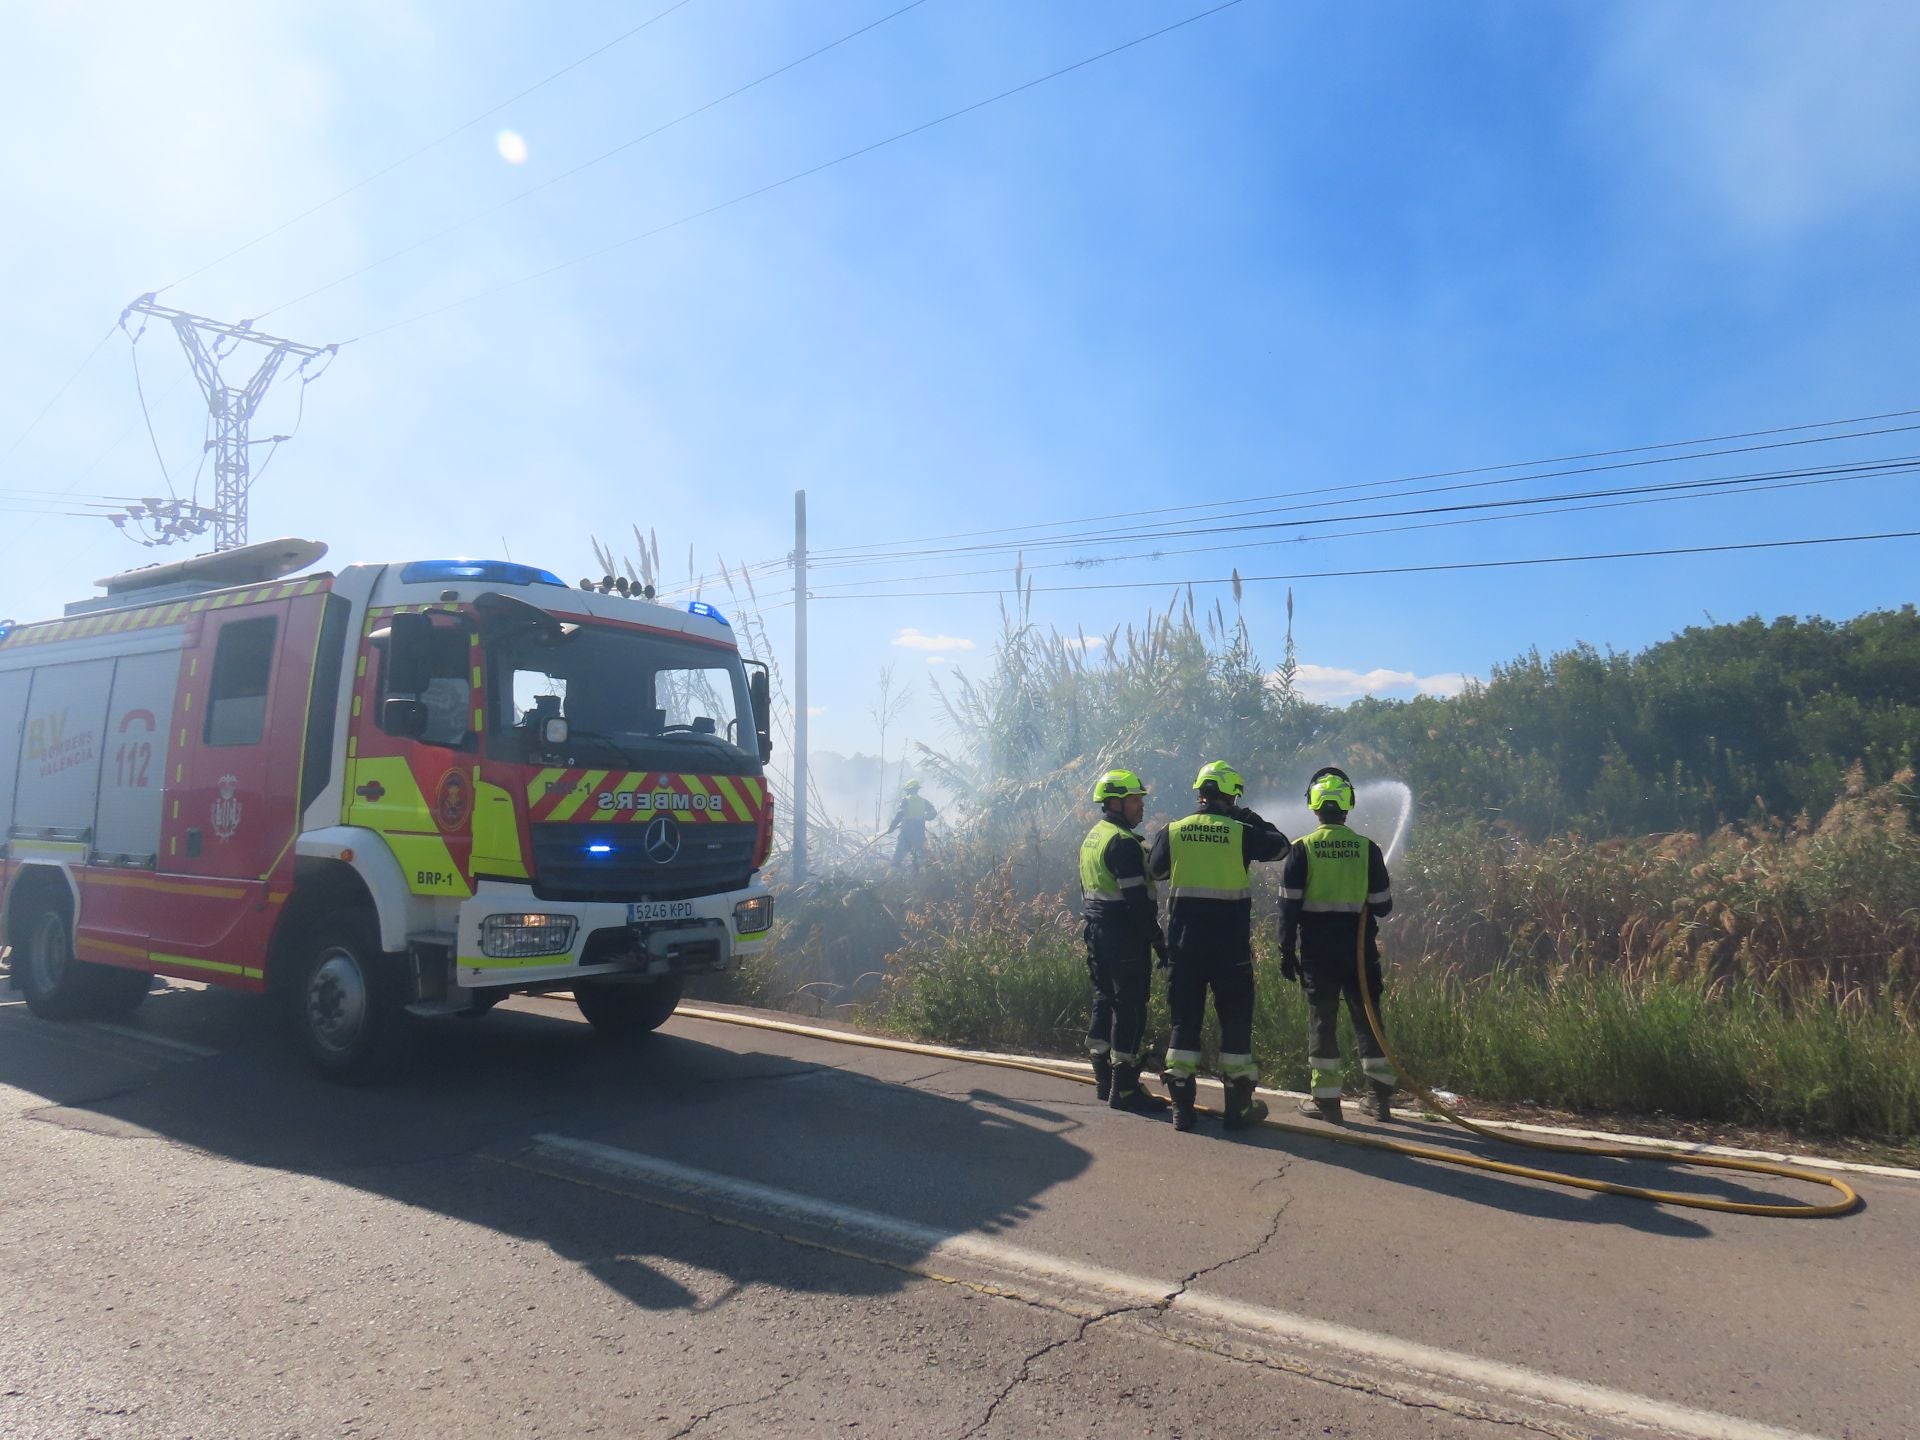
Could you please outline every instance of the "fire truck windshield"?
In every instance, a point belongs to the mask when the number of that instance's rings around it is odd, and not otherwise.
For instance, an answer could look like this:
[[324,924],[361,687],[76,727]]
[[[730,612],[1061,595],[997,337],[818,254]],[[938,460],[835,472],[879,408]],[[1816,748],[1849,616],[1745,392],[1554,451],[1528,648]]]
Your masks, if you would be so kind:
[[[758,751],[743,667],[735,652],[668,635],[589,624],[564,631],[522,629],[496,637],[488,647],[493,714],[488,747],[491,757],[515,762],[658,770],[691,768],[729,773],[758,770]],[[567,721],[567,742],[556,747],[546,741],[546,721],[557,718]]]

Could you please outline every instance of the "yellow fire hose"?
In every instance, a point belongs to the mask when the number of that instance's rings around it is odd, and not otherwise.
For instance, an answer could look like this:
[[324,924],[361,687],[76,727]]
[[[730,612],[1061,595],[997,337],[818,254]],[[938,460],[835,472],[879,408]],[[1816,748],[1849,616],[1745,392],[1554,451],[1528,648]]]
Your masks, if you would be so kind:
[[[1841,1198],[1825,1204],[1771,1204],[1740,1202],[1581,1177],[1328,1126],[1291,1123],[1270,1116],[1258,1123],[1264,1128],[1562,1186],[1674,1206],[1737,1214],[1789,1218],[1833,1217],[1851,1213],[1862,1204],[1855,1190],[1839,1177],[1772,1162],[1718,1156],[1674,1155],[1638,1147],[1577,1144],[1508,1134],[1477,1123],[1439,1101],[1428,1089],[1409,1079],[1388,1046],[1367,982],[1365,963],[1366,912],[1362,912],[1356,948],[1359,989],[1370,1028],[1402,1084],[1430,1110],[1480,1137],[1532,1149],[1604,1159],[1640,1160],[1749,1173],[1833,1188]],[[1088,1084],[1094,1083],[1092,1074],[1038,1061],[830,1029],[701,1007],[681,1006],[675,1014],[688,1018],[828,1041],[844,1045],[962,1061]]]

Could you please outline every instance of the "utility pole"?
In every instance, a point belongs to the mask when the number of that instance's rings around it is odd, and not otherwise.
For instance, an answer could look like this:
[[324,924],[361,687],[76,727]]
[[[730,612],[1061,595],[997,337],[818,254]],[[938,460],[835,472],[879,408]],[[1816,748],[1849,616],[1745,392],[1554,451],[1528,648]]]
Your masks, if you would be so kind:
[[795,593],[795,705],[794,720],[792,869],[795,883],[804,882],[807,872],[808,779],[808,682],[806,557],[806,498],[804,489],[795,494],[795,538],[794,555]]
[[[210,516],[217,552],[237,548],[248,543],[248,498],[252,476],[249,451],[249,422],[287,359],[297,359],[302,384],[319,377],[303,373],[316,358],[337,354],[338,345],[311,346],[253,331],[251,321],[228,323],[158,305],[150,292],[135,301],[121,314],[122,329],[131,314],[163,320],[172,325],[207,400],[212,432],[207,446],[216,451],[214,500]],[[221,376],[220,365],[244,344],[261,346],[266,352],[244,384],[230,387]],[[169,534],[157,543],[183,538],[185,534]],[[203,519],[190,534],[207,527]],[[274,436],[276,444],[291,437]]]

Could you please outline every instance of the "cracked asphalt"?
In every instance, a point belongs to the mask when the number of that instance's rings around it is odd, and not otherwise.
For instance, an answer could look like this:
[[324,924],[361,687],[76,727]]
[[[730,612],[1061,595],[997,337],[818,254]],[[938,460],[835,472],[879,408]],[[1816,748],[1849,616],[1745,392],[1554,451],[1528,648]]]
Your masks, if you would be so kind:
[[[1297,1315],[1798,1432],[1845,1437],[1919,1434],[1910,1337],[1920,1331],[1910,1260],[1920,1236],[1920,1186],[1871,1181],[1866,1214],[1833,1223],[1686,1215],[1267,1133],[1235,1140],[1101,1109],[1086,1089],[1047,1078],[678,1019],[644,1048],[602,1046],[564,1004],[529,1001],[427,1033],[410,1072],[380,1090],[340,1090],[312,1078],[251,1001],[207,992],[156,996],[130,1035],[39,1023],[15,1005],[0,1014],[0,1438],[253,1437],[750,1436],[1443,1436],[1628,1434],[1474,1386],[1369,1365],[1272,1335],[1209,1330],[1192,1318],[1193,1298]],[[690,1177],[679,1187],[556,1164],[539,1147],[553,1135],[606,1147]],[[705,1176],[799,1199],[789,1208],[701,1190]],[[1101,1291],[1105,1273],[1156,1278],[1145,1292]],[[864,1233],[863,1215],[898,1228]]]

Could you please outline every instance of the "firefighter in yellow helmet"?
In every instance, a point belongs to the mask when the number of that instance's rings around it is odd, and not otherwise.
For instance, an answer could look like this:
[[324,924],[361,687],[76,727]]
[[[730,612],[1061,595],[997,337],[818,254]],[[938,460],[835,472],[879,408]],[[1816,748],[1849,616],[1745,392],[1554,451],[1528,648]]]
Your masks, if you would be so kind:
[[1287,852],[1288,840],[1276,827],[1237,802],[1246,787],[1238,771],[1222,760],[1203,765],[1194,783],[1196,812],[1172,823],[1157,835],[1148,857],[1148,874],[1169,882],[1169,999],[1173,1030],[1167,1057],[1167,1085],[1173,1101],[1176,1130],[1194,1128],[1196,1082],[1207,993],[1211,989],[1221,1028],[1220,1065],[1226,1088],[1225,1127],[1238,1130],[1265,1117],[1266,1106],[1252,1096],[1258,1072],[1250,1050],[1254,1003],[1250,863],[1276,860]]
[[896,866],[910,858],[917,873],[926,849],[928,824],[939,815],[936,807],[919,795],[920,781],[910,778],[902,787],[902,797],[896,814],[885,833],[900,831],[892,863]]
[[1362,916],[1366,927],[1366,982],[1376,1015],[1380,1010],[1383,985],[1376,920],[1392,911],[1390,879],[1381,846],[1345,825],[1356,803],[1351,778],[1335,766],[1315,773],[1306,796],[1320,827],[1293,845],[1282,874],[1282,975],[1303,984],[1310,1009],[1308,1052],[1313,1096],[1300,1107],[1303,1112],[1336,1124],[1342,1122],[1340,1054],[1336,1028],[1341,999],[1346,1001],[1370,1094],[1367,1112],[1370,1118],[1388,1122],[1397,1079],[1366,1017],[1357,972]]
[[1141,1113],[1163,1112],[1169,1103],[1139,1084],[1153,953],[1167,949],[1159,924],[1156,886],[1147,874],[1144,841],[1137,829],[1144,814],[1146,787],[1134,772],[1117,768],[1100,776],[1092,796],[1101,808],[1101,818],[1083,839],[1079,862],[1083,904],[1083,931],[1093,996],[1087,1042],[1099,1097],[1115,1109]]

